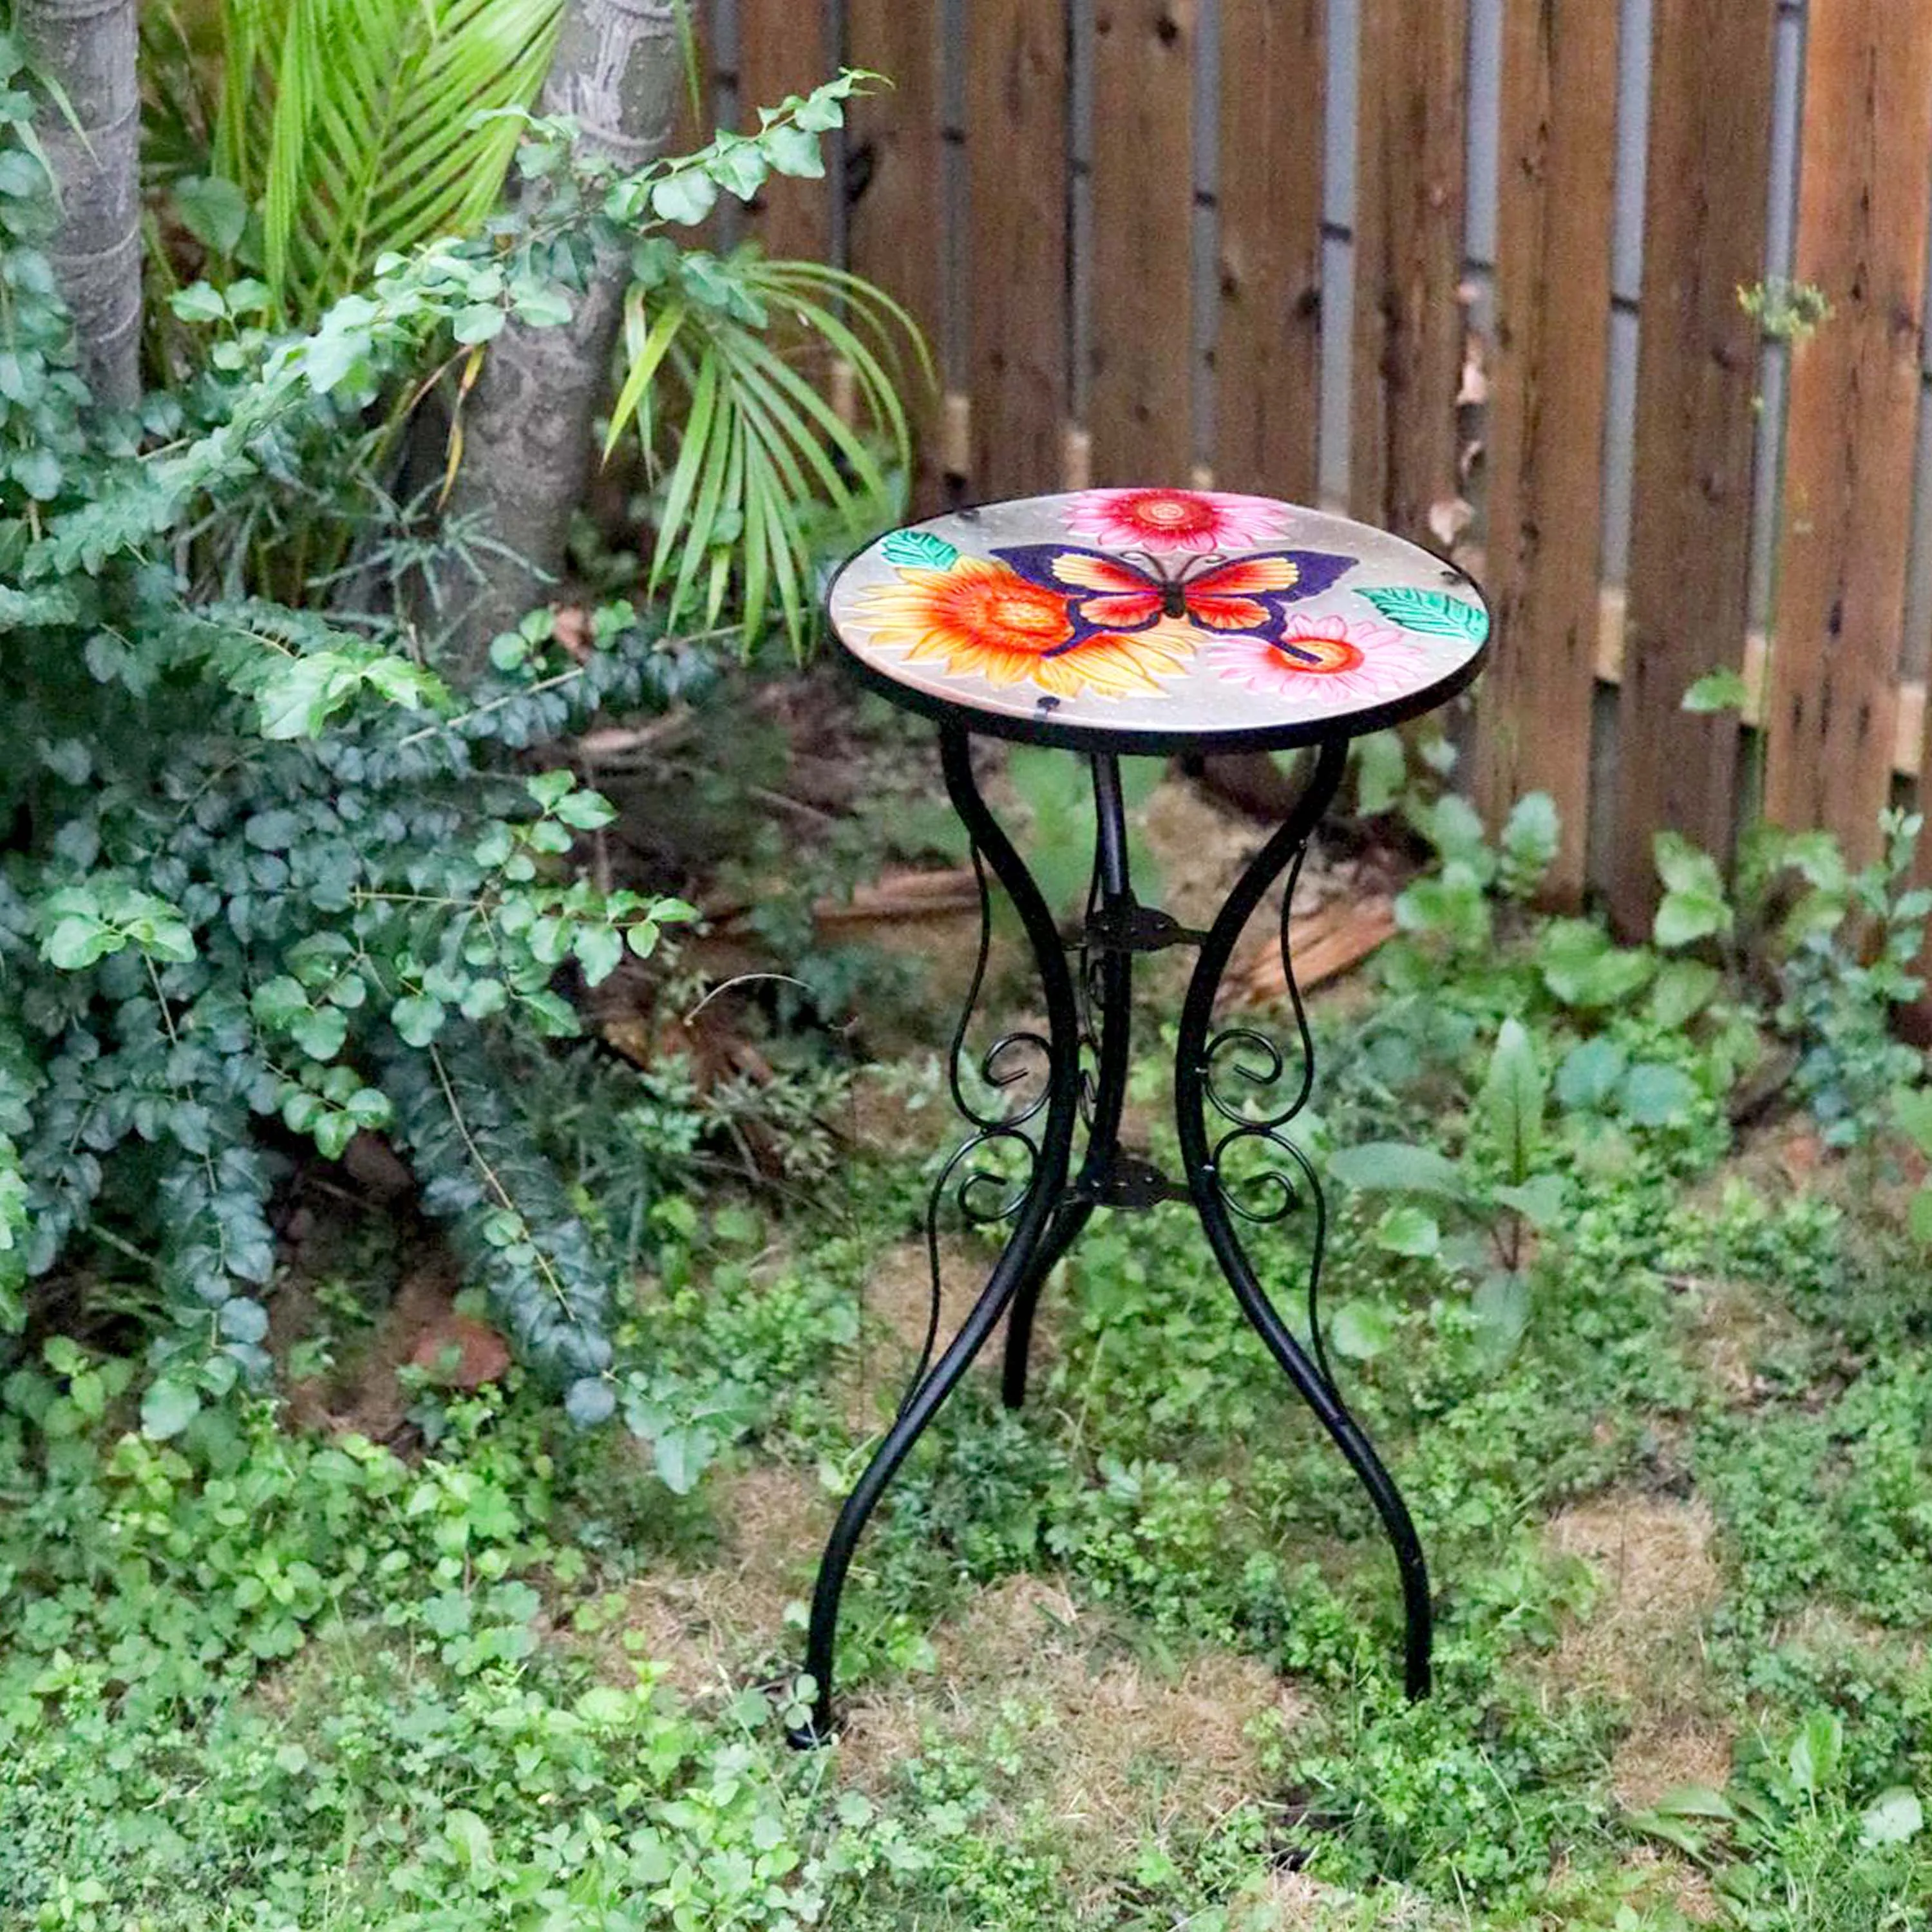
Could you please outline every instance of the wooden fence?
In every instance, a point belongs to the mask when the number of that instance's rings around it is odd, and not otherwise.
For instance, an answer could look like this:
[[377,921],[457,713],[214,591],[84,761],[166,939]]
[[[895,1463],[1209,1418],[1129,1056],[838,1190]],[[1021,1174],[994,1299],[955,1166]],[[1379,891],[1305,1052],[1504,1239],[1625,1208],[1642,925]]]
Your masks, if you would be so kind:
[[[1539,788],[1562,810],[1562,892],[1595,886],[1624,925],[1640,925],[1652,902],[1652,834],[1667,826],[1724,852],[1748,814],[1834,830],[1860,859],[1876,850],[1876,816],[1928,764],[1924,679],[1932,624],[1932,424],[1924,315],[1932,184],[1932,6],[1874,0],[714,0],[701,18],[718,118],[729,123],[844,63],[880,70],[897,85],[859,105],[825,183],[778,183],[746,218],[771,249],[844,262],[905,301],[930,334],[944,379],[924,417],[918,492],[924,506],[1082,484],[1189,477],[1346,508],[1448,551],[1482,578],[1498,616],[1494,666],[1475,698],[1466,769],[1486,813]],[[1685,712],[1687,686],[1725,668],[1746,679],[1744,717]],[[1787,291],[1820,289],[1831,314],[1807,338]]]

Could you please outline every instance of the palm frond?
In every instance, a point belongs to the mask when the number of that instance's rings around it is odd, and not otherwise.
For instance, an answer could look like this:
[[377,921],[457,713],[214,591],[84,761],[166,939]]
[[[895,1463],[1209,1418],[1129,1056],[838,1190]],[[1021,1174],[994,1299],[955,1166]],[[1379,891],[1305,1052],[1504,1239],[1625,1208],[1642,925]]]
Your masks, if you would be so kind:
[[[626,374],[611,414],[606,452],[634,425],[650,464],[657,465],[658,432],[674,424],[675,444],[659,482],[649,584],[667,596],[672,622],[702,604],[714,619],[734,571],[746,643],[754,641],[775,615],[796,647],[802,645],[810,620],[813,572],[829,550],[842,549],[898,514],[910,460],[911,430],[899,392],[903,352],[909,349],[919,377],[932,382],[932,362],[916,326],[903,309],[877,287],[842,270],[809,262],[770,261],[748,250],[716,266],[770,321],[761,327],[674,288],[632,292],[626,311]],[[850,372],[854,408],[850,419],[832,406],[813,374],[826,374],[835,358]],[[667,382],[684,400],[681,415],[658,407],[658,391]]]
[[262,208],[266,279],[288,320],[304,322],[366,272],[380,254],[477,223],[495,204],[518,138],[514,120],[482,116],[534,101],[553,49],[562,0],[225,0],[224,85],[213,146],[215,168]]

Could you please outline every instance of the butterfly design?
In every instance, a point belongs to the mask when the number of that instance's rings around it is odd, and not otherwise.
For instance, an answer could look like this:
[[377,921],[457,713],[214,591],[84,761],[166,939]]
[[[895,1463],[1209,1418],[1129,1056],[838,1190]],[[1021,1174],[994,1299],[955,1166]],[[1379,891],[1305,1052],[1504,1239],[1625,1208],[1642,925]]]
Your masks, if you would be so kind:
[[1164,622],[1184,621],[1220,634],[1262,635],[1279,631],[1286,618],[1286,606],[1329,589],[1357,560],[1349,556],[1309,550],[1262,550],[1228,560],[1211,555],[1190,559],[1175,570],[1144,551],[1103,552],[1076,545],[1051,544],[998,548],[992,554],[1030,584],[1067,593],[1075,634],[1060,649],[1070,651],[1097,635],[1143,632]]

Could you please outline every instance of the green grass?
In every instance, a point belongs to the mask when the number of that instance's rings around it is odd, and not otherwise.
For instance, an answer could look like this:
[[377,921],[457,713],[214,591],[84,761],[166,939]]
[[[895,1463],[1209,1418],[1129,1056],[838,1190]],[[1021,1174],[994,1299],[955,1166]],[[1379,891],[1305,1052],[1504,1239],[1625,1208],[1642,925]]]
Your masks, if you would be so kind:
[[[1419,1516],[1438,1586],[1439,1690],[1420,1706],[1400,1696],[1394,1570],[1368,1508],[1234,1312],[1181,1212],[1101,1218],[1047,1297],[1034,1402],[1016,1418],[977,1375],[905,1473],[860,1552],[840,1654],[850,1729],[837,1750],[800,1756],[781,1737],[796,1616],[832,1505],[888,1415],[909,1351],[867,1288],[917,1225],[919,1163],[875,1158],[841,1196],[778,1222],[736,1211],[678,1244],[632,1315],[680,1387],[716,1385],[735,1444],[689,1498],[671,1497],[624,1438],[574,1434],[533,1391],[418,1405],[434,1444],[414,1455],[289,1433],[267,1408],[208,1414],[173,1444],[128,1435],[129,1376],[70,1349],[6,1382],[0,1432],[0,1923],[154,1932],[226,1927],[332,1932],[835,1926],[846,1932],[917,1928],[1577,1927],[1653,1932],[1706,1918],[1770,1932],[1903,1932],[1932,1912],[1932,1834],[1906,1828],[1932,1790],[1932,1294],[1882,1214],[1722,1174],[1724,1131],[1710,1112],[1629,1134],[1609,1172],[1560,1138],[1572,1208],[1534,1268],[1529,1326],[1505,1358],[1450,1266],[1377,1249],[1376,1206],[1338,1198],[1328,1304],[1366,1306],[1384,1344],[1339,1366]],[[1423,1052],[1395,1002],[1321,1092],[1330,1132],[1352,1142],[1422,1128],[1456,1151],[1494,1027],[1490,987]],[[1289,1306],[1296,1256],[1283,1232],[1264,1264]],[[1530,1015],[1546,1065],[1569,1043],[1560,1016]],[[1724,1790],[1670,1798],[1686,1766]]]

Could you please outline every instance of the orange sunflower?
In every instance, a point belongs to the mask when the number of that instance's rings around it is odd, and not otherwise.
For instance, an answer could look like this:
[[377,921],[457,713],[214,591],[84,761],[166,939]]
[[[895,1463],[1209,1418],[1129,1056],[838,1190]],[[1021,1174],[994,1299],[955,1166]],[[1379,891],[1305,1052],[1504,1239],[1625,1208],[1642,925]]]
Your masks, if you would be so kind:
[[949,570],[898,567],[899,582],[860,592],[858,607],[875,644],[904,650],[909,661],[938,659],[954,674],[980,676],[1003,686],[1029,680],[1052,694],[1068,698],[1087,690],[1106,695],[1159,689],[1156,678],[1182,669],[1192,650],[1193,639],[1186,624],[1160,624],[1135,634],[1078,636],[1067,595],[1029,581],[1002,562],[962,556]]

